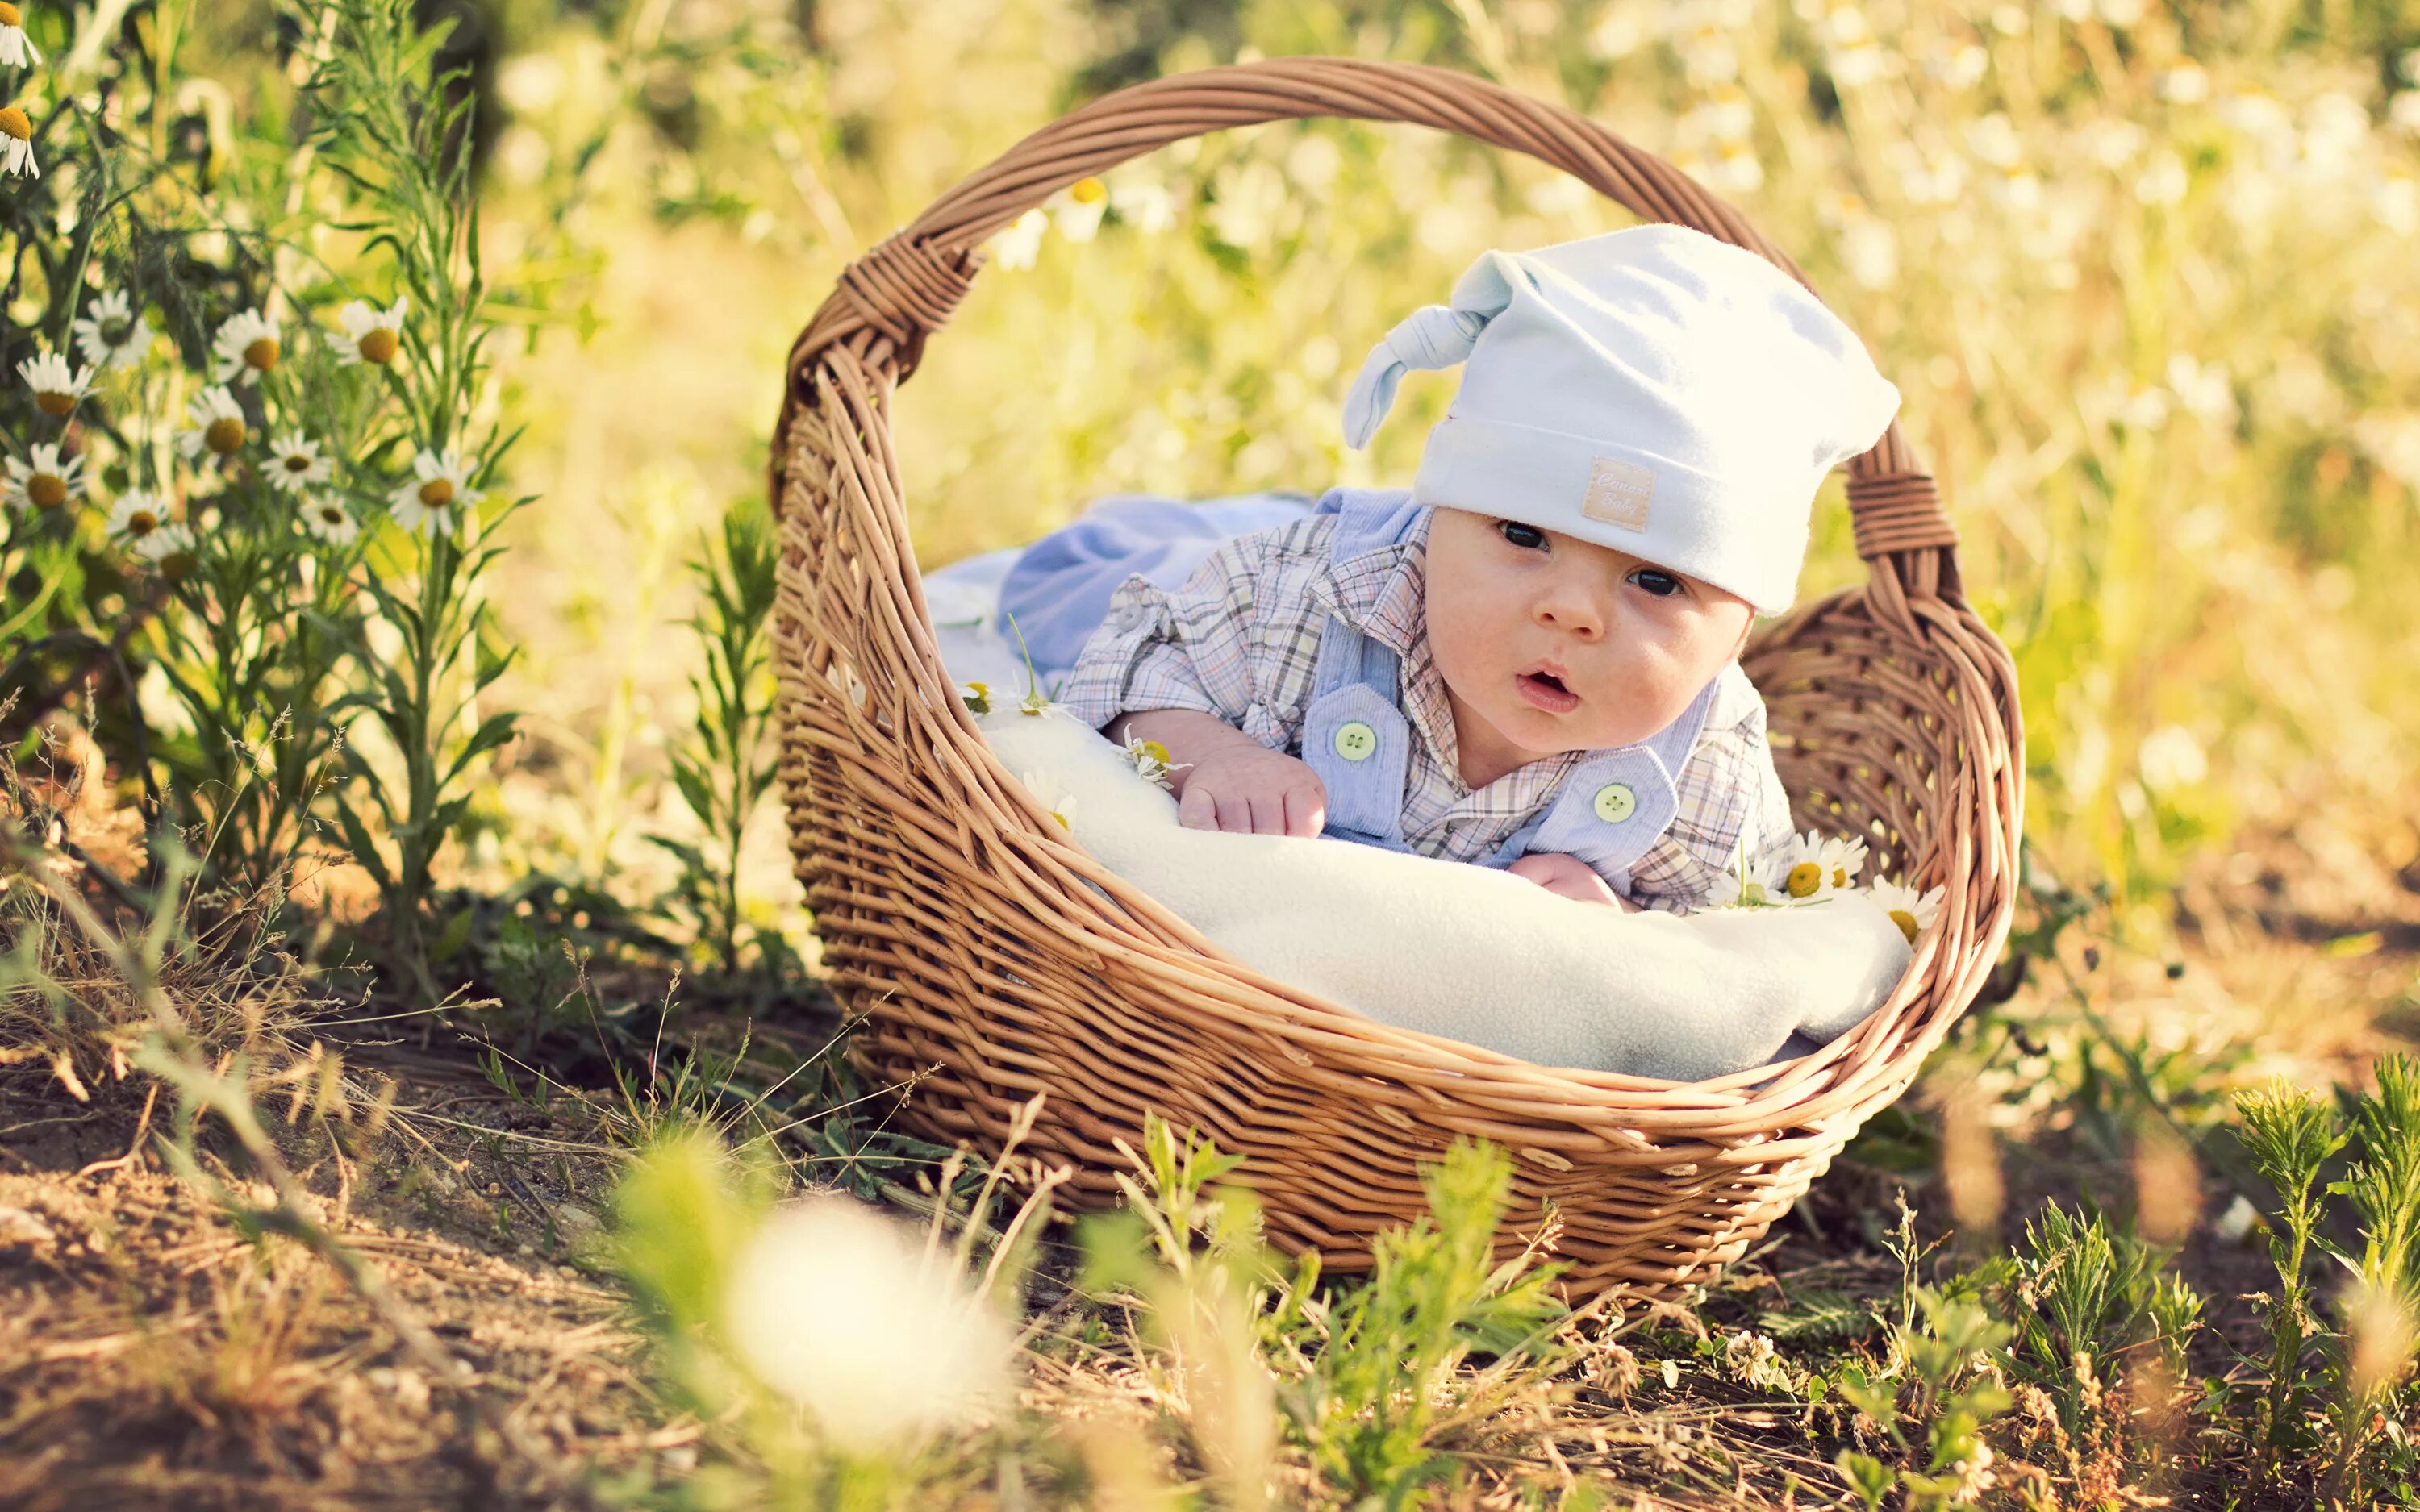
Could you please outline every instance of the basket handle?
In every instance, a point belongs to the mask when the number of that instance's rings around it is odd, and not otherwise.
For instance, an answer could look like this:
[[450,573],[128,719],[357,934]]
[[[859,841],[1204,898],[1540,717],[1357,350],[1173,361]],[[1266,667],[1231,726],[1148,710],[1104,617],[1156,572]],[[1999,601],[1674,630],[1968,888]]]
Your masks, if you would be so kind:
[[[1298,55],[1202,69],[1135,85],[1102,97],[1040,129],[937,199],[922,215],[852,261],[792,348],[771,464],[773,507],[781,507],[783,441],[793,411],[814,397],[813,368],[824,347],[858,336],[888,338],[894,382],[913,373],[929,335],[948,320],[985,259],[979,243],[1068,184],[1190,135],[1281,119],[1329,116],[1424,125],[1518,151],[1562,169],[1647,221],[1685,224],[1761,255],[1806,285],[1801,270],[1735,210],[1671,164],[1582,116],[1476,77],[1440,66]],[[1848,462],[1848,491],[1857,553],[1908,594],[1959,597],[1956,537],[1931,478],[1916,459],[1895,419],[1875,446]]]

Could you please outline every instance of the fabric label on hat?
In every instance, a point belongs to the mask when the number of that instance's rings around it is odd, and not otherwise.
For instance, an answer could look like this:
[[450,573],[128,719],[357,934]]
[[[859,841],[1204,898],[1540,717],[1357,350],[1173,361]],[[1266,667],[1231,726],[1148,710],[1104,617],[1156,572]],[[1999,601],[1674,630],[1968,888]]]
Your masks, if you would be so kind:
[[1608,456],[1595,457],[1589,487],[1580,510],[1588,517],[1642,532],[1647,529],[1654,479],[1652,469]]

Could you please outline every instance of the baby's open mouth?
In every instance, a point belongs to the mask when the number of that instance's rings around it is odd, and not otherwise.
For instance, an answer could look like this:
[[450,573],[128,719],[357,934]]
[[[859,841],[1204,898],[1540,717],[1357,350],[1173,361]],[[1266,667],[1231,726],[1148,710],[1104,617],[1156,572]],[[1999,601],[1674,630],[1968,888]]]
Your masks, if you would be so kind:
[[1537,707],[1554,713],[1567,713],[1575,708],[1580,701],[1577,695],[1572,692],[1557,673],[1541,670],[1522,673],[1515,680],[1524,698]]

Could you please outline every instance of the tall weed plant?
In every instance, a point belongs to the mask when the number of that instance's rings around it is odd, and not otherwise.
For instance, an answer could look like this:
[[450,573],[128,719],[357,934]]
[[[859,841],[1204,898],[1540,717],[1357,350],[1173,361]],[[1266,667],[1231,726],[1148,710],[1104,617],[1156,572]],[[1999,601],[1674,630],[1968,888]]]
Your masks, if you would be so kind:
[[400,0],[328,0],[256,13],[284,41],[276,69],[231,67],[229,83],[188,69],[194,8],[171,1],[36,12],[26,30],[43,58],[17,80],[31,157],[0,193],[10,236],[9,331],[0,334],[9,484],[4,568],[16,585],[3,641],[19,729],[99,687],[83,715],[113,754],[163,793],[150,823],[195,834],[212,875],[247,882],[278,875],[313,837],[334,837],[377,887],[391,960],[409,985],[430,994],[436,856],[466,825],[481,762],[513,736],[515,716],[479,704],[510,656],[496,650],[485,602],[497,527],[524,501],[489,498],[511,436],[497,425],[487,345],[492,331],[469,164],[474,96],[436,60],[444,37]]

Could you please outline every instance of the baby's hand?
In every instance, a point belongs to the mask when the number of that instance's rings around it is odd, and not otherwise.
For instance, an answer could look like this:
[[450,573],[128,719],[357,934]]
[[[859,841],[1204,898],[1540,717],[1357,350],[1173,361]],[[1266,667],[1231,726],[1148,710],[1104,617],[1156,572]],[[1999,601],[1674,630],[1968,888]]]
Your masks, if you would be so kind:
[[1534,852],[1521,856],[1508,868],[1512,874],[1529,880],[1559,895],[1583,902],[1614,904],[1626,913],[1641,911],[1640,906],[1618,896],[1593,869],[1571,855],[1560,853]]
[[1306,763],[1247,739],[1225,744],[1201,755],[1185,777],[1179,809],[1180,824],[1196,829],[1309,837],[1320,835],[1325,824],[1325,786]]

